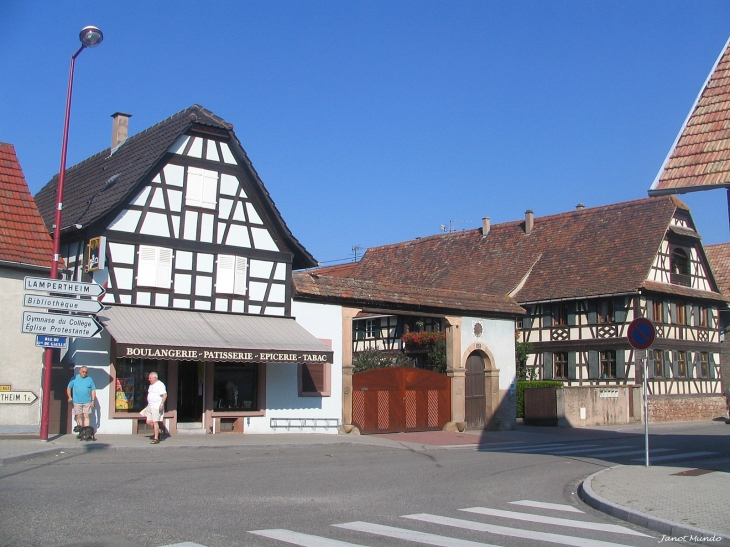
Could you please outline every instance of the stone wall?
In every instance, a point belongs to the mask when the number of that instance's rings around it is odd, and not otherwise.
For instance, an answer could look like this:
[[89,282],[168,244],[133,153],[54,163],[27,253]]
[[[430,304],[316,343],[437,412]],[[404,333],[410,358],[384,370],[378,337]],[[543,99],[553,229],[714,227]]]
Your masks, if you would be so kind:
[[718,396],[649,396],[649,410],[650,422],[688,421],[697,420],[711,420],[719,417],[728,418],[727,407],[725,397],[717,395]]

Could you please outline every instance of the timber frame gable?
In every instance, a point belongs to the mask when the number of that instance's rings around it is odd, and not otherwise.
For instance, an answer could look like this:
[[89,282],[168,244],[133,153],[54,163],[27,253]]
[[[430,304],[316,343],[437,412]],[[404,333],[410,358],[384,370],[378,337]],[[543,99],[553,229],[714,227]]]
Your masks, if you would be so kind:
[[[237,313],[291,316],[292,269],[317,265],[314,259],[291,234],[229,125],[205,109],[196,105],[129,139],[117,147],[69,169],[66,184],[68,198],[73,204],[74,224],[63,228],[62,251],[74,279],[92,279],[106,288],[104,303],[178,308]],[[55,191],[55,179],[38,194],[45,216],[51,215],[50,198]],[[75,201],[83,192],[79,188],[91,179],[98,185],[83,209]],[[151,152],[145,141],[153,141],[158,148],[163,136],[165,148]],[[133,181],[126,176],[132,165],[139,177]],[[102,262],[90,264],[90,255]],[[107,177],[99,184],[98,176]]]

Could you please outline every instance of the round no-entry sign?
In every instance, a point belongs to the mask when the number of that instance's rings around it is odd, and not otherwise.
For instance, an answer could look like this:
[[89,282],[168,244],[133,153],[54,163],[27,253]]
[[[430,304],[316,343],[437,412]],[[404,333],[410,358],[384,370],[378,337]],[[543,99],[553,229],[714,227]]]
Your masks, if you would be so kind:
[[627,332],[628,341],[633,348],[643,350],[649,348],[655,340],[656,333],[654,325],[648,318],[636,318],[629,325]]

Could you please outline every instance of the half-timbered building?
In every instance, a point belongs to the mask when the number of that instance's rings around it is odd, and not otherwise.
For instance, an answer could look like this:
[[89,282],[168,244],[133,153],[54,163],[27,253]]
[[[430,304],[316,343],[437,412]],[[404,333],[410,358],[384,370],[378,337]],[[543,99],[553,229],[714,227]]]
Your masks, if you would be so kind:
[[[405,283],[383,282],[355,277],[361,262],[346,265],[296,272],[293,277],[296,303],[326,309],[333,308],[341,314],[342,344],[343,423],[346,429],[353,426],[364,432],[412,431],[450,427],[514,429],[516,416],[514,323],[525,311],[510,297]],[[401,383],[390,368],[353,374],[353,358],[366,350],[403,350],[401,336],[410,329],[414,332],[438,332],[443,334],[446,346],[446,375],[423,370],[423,366],[404,369],[406,381]],[[370,381],[359,382],[359,377],[368,376]]]
[[[719,310],[725,307],[726,298],[718,290],[688,207],[675,197],[643,199],[594,208],[579,207],[571,212],[537,218],[528,210],[524,220],[493,225],[485,218],[481,229],[435,235],[401,243],[368,249],[359,263],[332,271],[332,275],[448,290],[456,289],[514,299],[528,312],[516,325],[518,343],[529,343],[530,355],[525,364],[528,378],[561,380],[567,388],[588,388],[587,397],[614,397],[622,386],[626,408],[620,410],[621,420],[640,420],[640,391],[643,369],[627,339],[626,328],[635,317],[648,317],[656,326],[657,339],[648,354],[648,382],[653,420],[717,417],[724,407],[721,392]],[[365,323],[363,341],[367,341],[369,319],[375,333],[377,317],[355,319]],[[574,424],[598,423],[584,410]]]
[[[127,139],[128,114],[114,114],[112,146],[66,171],[62,229],[62,251],[70,278],[100,284],[107,290],[100,301],[107,307],[99,316],[105,328],[101,338],[74,340],[63,360],[74,365],[85,365],[108,374],[101,392],[100,432],[137,432],[144,424],[137,420],[145,403],[147,372],[156,370],[169,391],[166,419],[171,432],[273,431],[337,431],[341,414],[340,399],[329,394],[340,387],[339,367],[333,367],[333,336],[326,318],[294,320],[292,301],[292,270],[316,266],[314,258],[291,233],[233,131],[231,125],[201,106],[195,105]],[[57,176],[35,197],[48,226],[53,224]]]

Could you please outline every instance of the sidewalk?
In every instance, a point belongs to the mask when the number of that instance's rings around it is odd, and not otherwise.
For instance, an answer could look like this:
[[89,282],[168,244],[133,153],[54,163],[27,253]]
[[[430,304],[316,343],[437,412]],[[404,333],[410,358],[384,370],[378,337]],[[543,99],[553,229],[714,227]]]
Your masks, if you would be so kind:
[[[647,468],[642,465],[625,466],[618,465],[604,469],[586,478],[578,491],[582,500],[596,509],[616,517],[650,529],[678,541],[694,541],[710,545],[730,545],[730,520],[726,515],[730,501],[730,474],[721,470],[730,469],[730,459],[688,462],[688,467],[654,466]],[[61,435],[42,443],[38,438],[19,436],[0,436],[0,466],[47,456],[98,450],[149,450],[223,448],[251,446],[321,445],[332,444],[360,444],[419,449],[468,447],[497,449],[501,443],[534,442],[535,434],[521,427],[516,431],[454,433],[441,431],[362,436],[309,433],[293,433],[273,435],[178,435],[164,438],[160,445],[150,445],[148,437],[140,435],[98,435],[98,441],[85,443],[77,440],[74,435]],[[545,431],[540,437],[543,442],[557,442],[565,437],[559,429],[553,433]]]

